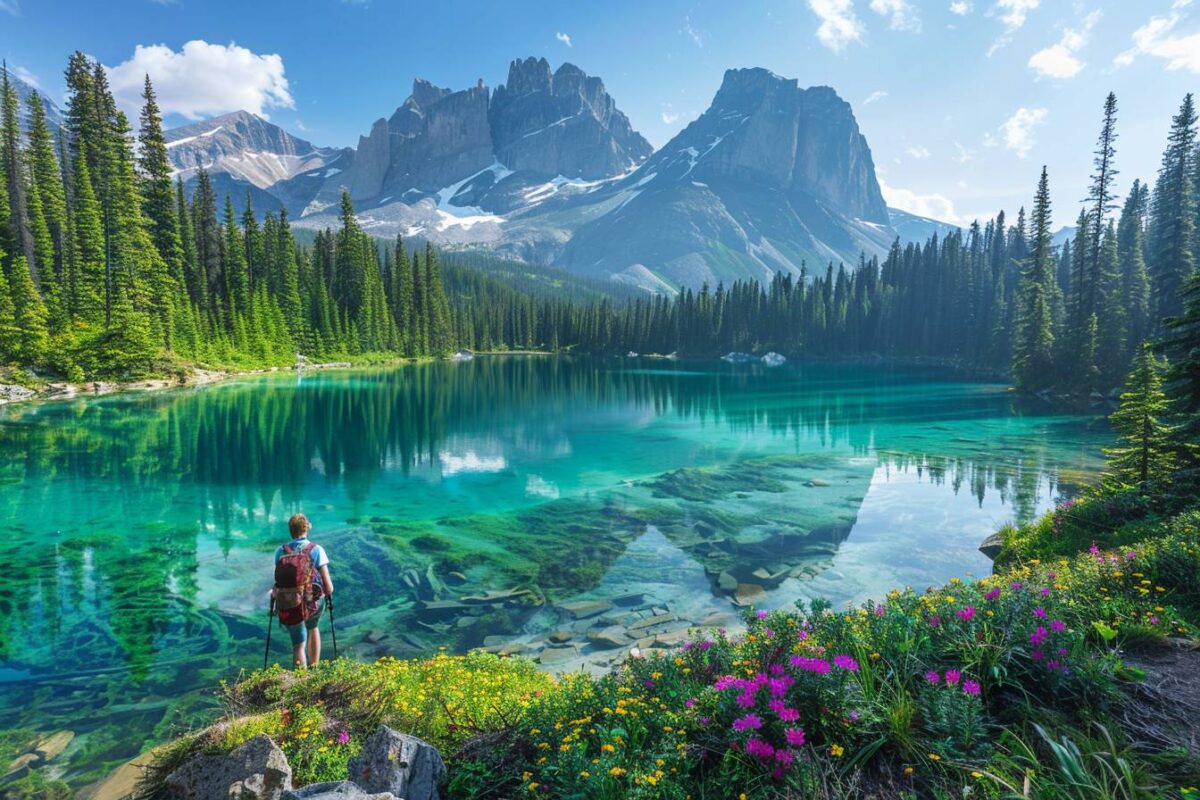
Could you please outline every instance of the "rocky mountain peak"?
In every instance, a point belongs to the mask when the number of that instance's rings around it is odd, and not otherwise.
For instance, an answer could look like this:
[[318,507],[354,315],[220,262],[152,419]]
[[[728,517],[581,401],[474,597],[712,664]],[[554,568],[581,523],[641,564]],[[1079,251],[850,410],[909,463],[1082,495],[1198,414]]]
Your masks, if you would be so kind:
[[553,74],[547,60],[543,58],[529,57],[525,59],[514,59],[510,64],[507,80],[503,87],[509,95],[519,96],[541,92],[550,92],[553,80]]
[[429,81],[421,78],[416,78],[413,82],[412,90],[409,99],[419,108],[429,106],[451,93],[450,89],[437,87]]
[[621,174],[645,160],[653,150],[647,141],[632,129],[628,119],[618,108],[599,78],[590,76],[574,64],[564,63],[553,73],[545,58],[512,61],[507,83],[496,90],[491,102],[490,122],[498,160],[510,169],[554,177],[598,179]]

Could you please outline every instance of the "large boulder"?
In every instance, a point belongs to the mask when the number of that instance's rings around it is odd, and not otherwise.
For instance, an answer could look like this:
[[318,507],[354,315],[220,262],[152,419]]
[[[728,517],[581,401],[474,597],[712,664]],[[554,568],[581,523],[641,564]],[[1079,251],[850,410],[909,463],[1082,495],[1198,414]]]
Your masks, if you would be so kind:
[[284,792],[281,800],[403,800],[390,792],[370,793],[351,781],[339,781],[310,784],[300,789],[290,790]]
[[405,800],[440,800],[439,788],[446,778],[446,767],[437,749],[423,740],[403,734],[381,725],[378,730],[367,739],[360,754],[349,761],[349,778],[368,792],[389,792]]
[[165,786],[182,800],[280,800],[284,792],[291,789],[292,771],[284,753],[269,736],[261,733],[227,754],[201,754],[194,757],[168,775]]

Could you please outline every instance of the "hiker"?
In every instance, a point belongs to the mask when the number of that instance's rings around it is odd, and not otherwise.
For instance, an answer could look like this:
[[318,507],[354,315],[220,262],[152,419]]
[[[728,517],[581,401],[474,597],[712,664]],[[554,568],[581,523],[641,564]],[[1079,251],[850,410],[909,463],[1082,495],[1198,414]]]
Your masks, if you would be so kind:
[[328,569],[329,560],[324,548],[307,539],[311,526],[304,514],[296,513],[288,520],[288,527],[292,540],[275,551],[275,586],[272,591],[277,606],[280,623],[288,630],[293,647],[294,668],[303,669],[320,663],[321,641],[318,625],[322,610],[321,598],[332,595],[334,587]]

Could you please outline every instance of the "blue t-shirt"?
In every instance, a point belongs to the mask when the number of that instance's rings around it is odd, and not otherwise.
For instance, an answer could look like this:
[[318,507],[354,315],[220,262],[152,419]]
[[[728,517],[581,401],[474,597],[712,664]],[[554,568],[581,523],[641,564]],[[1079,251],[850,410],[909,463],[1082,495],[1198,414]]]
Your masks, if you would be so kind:
[[[315,586],[323,586],[319,568],[329,565],[329,559],[324,549],[319,545],[314,545],[309,554],[313,564],[313,581]],[[292,552],[301,552],[311,542],[306,538],[297,538],[288,543]],[[280,545],[275,552],[275,563],[278,564],[284,554],[284,546]]]

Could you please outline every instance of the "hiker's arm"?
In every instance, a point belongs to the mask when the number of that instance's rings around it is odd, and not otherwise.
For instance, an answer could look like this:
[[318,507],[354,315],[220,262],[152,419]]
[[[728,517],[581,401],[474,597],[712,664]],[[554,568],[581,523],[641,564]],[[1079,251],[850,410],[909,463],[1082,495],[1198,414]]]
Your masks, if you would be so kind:
[[334,586],[330,576],[328,566],[321,566],[320,571],[322,582],[326,595],[332,595],[334,590]]

